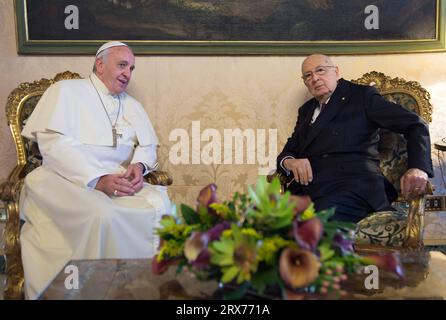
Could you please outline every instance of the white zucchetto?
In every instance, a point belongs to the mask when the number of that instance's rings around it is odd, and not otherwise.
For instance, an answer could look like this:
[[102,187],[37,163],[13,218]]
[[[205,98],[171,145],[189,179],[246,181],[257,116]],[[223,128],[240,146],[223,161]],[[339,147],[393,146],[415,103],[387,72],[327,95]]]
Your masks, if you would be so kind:
[[98,50],[96,54],[96,57],[103,51],[110,48],[115,47],[123,46],[128,47],[128,45],[124,43],[116,41],[111,41],[102,45]]

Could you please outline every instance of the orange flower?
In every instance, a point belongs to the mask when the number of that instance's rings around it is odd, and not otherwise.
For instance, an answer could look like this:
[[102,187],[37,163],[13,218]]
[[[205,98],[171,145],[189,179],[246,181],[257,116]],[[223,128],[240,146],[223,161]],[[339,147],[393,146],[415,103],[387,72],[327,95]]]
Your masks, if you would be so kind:
[[310,251],[299,249],[287,248],[282,251],[279,262],[279,273],[284,283],[291,288],[299,288],[307,286],[316,280],[319,274],[319,270],[321,265],[317,257]]

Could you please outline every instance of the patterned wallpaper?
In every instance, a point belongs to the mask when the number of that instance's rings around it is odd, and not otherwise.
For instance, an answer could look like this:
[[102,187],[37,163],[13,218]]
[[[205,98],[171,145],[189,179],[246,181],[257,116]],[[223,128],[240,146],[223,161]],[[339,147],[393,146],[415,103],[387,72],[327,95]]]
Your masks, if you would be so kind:
[[[299,77],[300,65],[304,57],[261,56],[253,57],[240,57],[137,56],[136,69],[128,91],[143,104],[152,120],[161,142],[159,156],[162,169],[168,170],[174,178],[174,183],[169,192],[175,202],[193,204],[200,188],[209,183],[216,182],[222,199],[227,199],[232,192],[246,189],[247,185],[253,184],[258,174],[268,171],[268,160],[275,158],[293,129],[298,107],[309,97]],[[345,79],[355,79],[372,70],[381,71],[388,75],[418,81],[431,93],[434,108],[433,121],[430,127],[433,142],[446,135],[446,68],[439,68],[446,60],[446,53],[345,56],[333,57]],[[67,70],[74,71],[86,77],[90,72],[94,58],[83,56],[17,56],[16,45],[13,0],[0,0],[0,68],[1,72],[0,105],[4,106],[9,93],[21,82],[53,77],[56,73]],[[15,163],[16,155],[4,113],[0,111],[0,180],[5,179]],[[249,144],[228,146],[229,137],[237,129],[248,136]],[[437,159],[434,153],[437,177],[433,181],[437,188],[437,192],[446,193],[446,187],[442,182]],[[228,153],[237,149],[244,151],[236,156]],[[189,155],[178,154],[178,150],[189,151]]]

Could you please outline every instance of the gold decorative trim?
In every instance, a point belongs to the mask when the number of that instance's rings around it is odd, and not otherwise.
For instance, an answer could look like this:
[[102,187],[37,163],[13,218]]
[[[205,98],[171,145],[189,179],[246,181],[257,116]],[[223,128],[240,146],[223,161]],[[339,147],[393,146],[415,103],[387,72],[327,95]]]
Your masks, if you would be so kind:
[[4,299],[23,299],[23,292],[24,276],[21,258],[20,238],[20,231],[19,202],[20,192],[23,185],[23,180],[21,179],[16,182],[7,181],[0,185],[1,200],[5,202],[6,206],[7,220],[4,232],[4,251],[6,259],[6,279],[5,284]]
[[407,81],[401,78],[392,78],[380,72],[373,71],[365,74],[361,78],[351,81],[355,83],[369,86],[372,85],[383,95],[395,93],[406,93],[416,100],[418,108],[417,113],[429,124],[432,120],[432,115],[433,109],[430,100],[430,93],[425,89],[416,81]]
[[409,248],[417,250],[422,248],[423,246],[424,219],[424,211],[426,196],[420,196],[410,201],[407,220],[407,224],[405,232],[405,239],[403,245],[404,248]]
[[25,147],[23,139],[21,135],[22,124],[20,122],[21,117],[20,116],[24,105],[28,99],[37,96],[41,96],[50,85],[61,80],[70,79],[78,79],[82,77],[77,73],[73,73],[69,71],[65,71],[56,75],[53,79],[44,79],[30,83],[26,82],[22,83],[15,89],[11,93],[8,97],[6,108],[6,113],[7,121],[9,126],[15,143],[17,154],[17,165],[25,165],[26,163]]
[[173,183],[173,179],[171,178],[167,172],[161,171],[151,171],[146,177],[146,179],[150,184],[155,185],[169,186]]
[[286,176],[281,173],[282,172],[276,171],[272,173],[267,175],[267,182],[270,183],[271,183],[273,179],[277,177],[279,179],[281,186],[281,193],[284,194],[286,189],[286,187],[293,179],[291,175],[290,176]]
[[[317,52],[323,52],[327,54],[345,54],[354,55],[375,53],[379,54],[433,52],[445,52],[445,19],[446,6],[444,0],[436,0],[435,25],[435,34],[432,38],[403,40],[371,40],[341,41],[337,40],[305,41],[217,41],[197,40],[193,41],[173,40],[138,40],[120,39],[131,44],[137,53],[154,55],[158,54],[175,55],[181,54],[190,55],[210,55],[220,54],[227,55],[302,55]],[[15,0],[15,18],[17,26],[17,45],[19,53],[30,54],[94,54],[100,44],[113,39],[91,40],[35,40],[29,39],[27,19],[26,0]]]

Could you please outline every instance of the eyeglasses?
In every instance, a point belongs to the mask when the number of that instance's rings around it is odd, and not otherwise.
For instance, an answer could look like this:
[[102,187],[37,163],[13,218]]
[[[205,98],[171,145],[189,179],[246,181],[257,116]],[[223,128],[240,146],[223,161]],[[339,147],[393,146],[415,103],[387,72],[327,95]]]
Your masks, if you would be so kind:
[[326,66],[319,66],[315,68],[314,72],[310,71],[304,73],[301,78],[303,79],[305,83],[311,80],[314,74],[321,76],[326,74],[328,70],[328,68],[336,68],[336,66],[328,65]]

